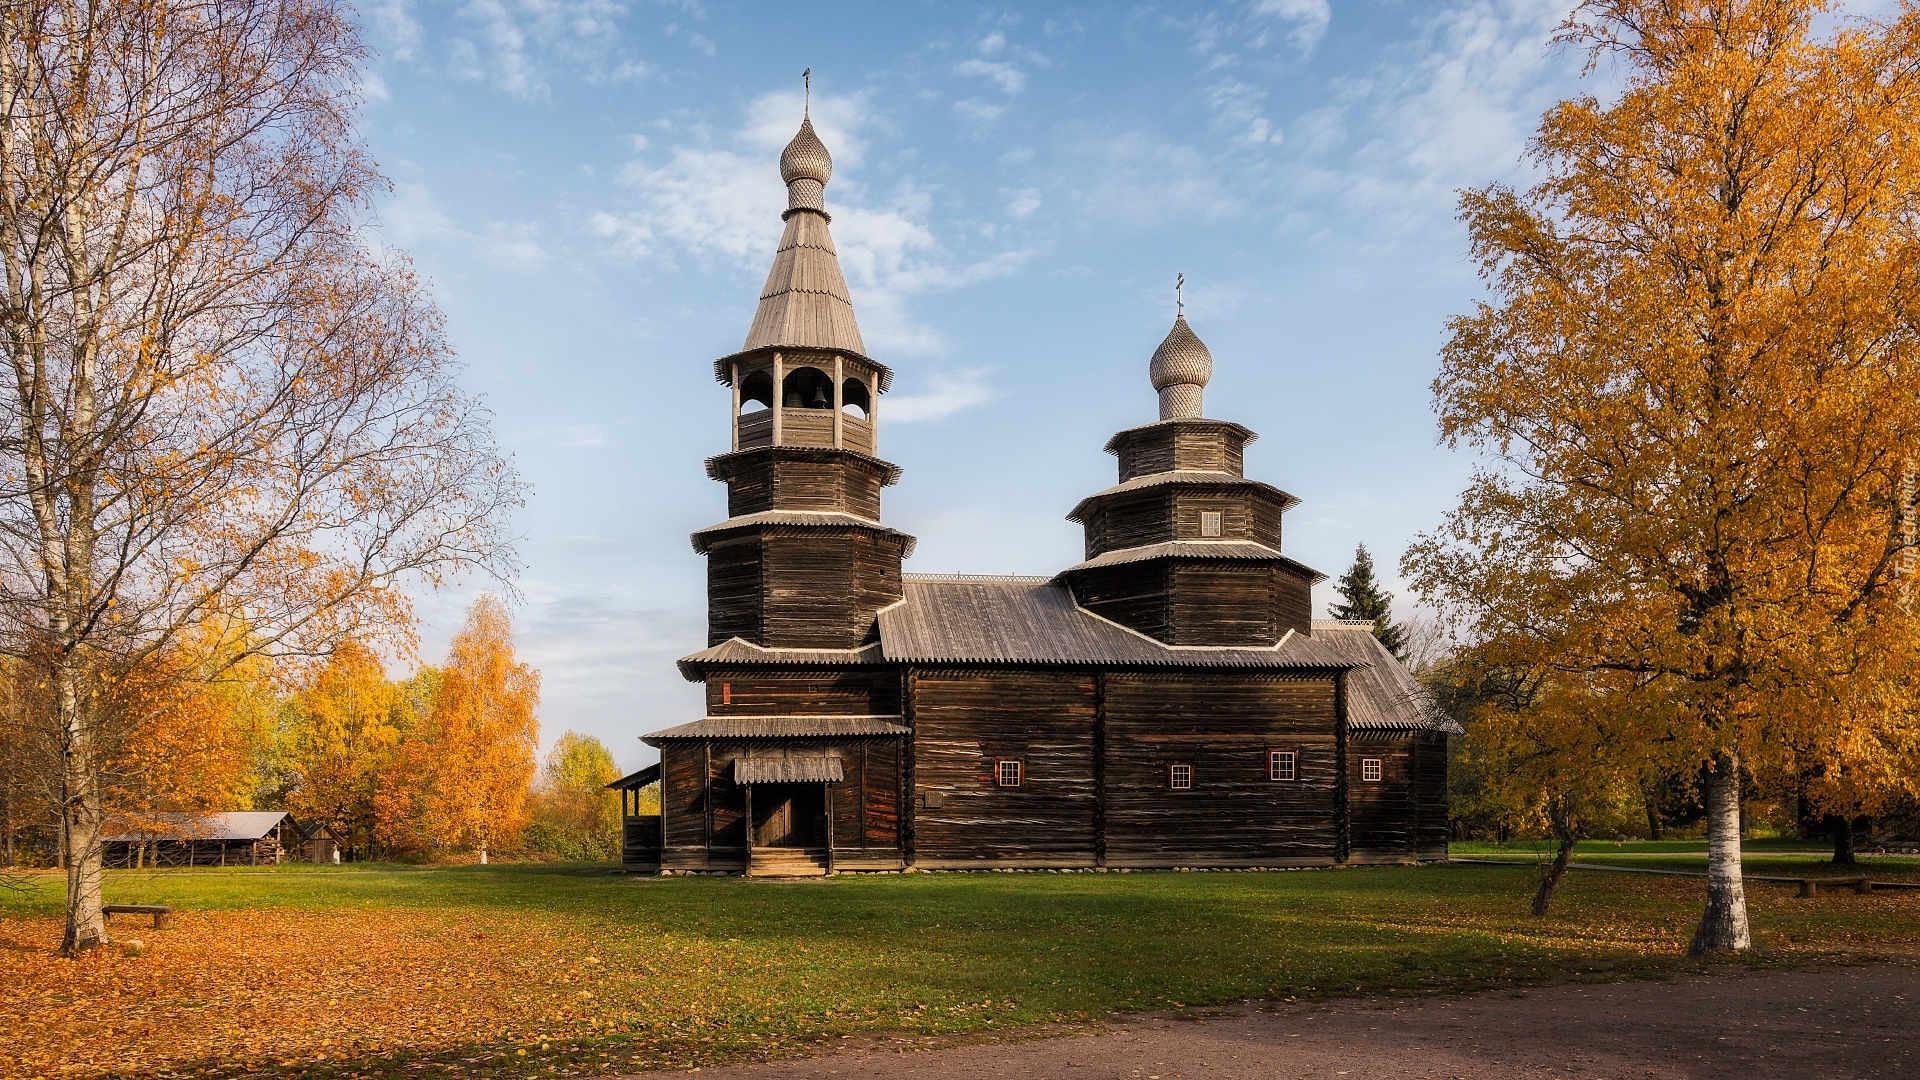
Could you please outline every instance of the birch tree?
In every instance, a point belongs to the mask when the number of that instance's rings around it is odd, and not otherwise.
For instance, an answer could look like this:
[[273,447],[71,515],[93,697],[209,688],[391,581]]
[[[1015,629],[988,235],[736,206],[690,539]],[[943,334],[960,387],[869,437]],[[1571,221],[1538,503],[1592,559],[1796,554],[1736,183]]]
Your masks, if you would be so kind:
[[263,653],[318,655],[356,624],[404,630],[410,613],[402,586],[477,565],[501,570],[511,555],[502,530],[519,486],[493,444],[484,413],[459,389],[439,316],[402,258],[371,253],[361,234],[369,199],[383,183],[354,134],[360,47],[346,4],[333,0],[19,0],[0,9],[0,474],[0,645],[32,667],[46,686],[37,726],[53,748],[68,867],[67,950],[87,950],[107,941],[100,909],[104,766],[116,747],[103,683],[175,644],[184,629],[223,620],[246,631],[211,668]]
[[[1743,775],[1790,790],[1809,772],[1833,770],[1910,786],[1914,771],[1916,626],[1903,568],[1914,557],[1909,472],[1920,455],[1920,245],[1914,229],[1920,184],[1920,13],[1907,3],[1886,23],[1847,18],[1819,0],[1588,0],[1563,27],[1562,39],[1625,77],[1617,100],[1567,100],[1545,115],[1531,150],[1541,180],[1525,192],[1497,185],[1463,193],[1460,210],[1493,296],[1453,324],[1434,389],[1444,440],[1488,455],[1455,511],[1408,553],[1408,576],[1459,621],[1484,657],[1578,687],[1642,728],[1633,739],[1607,739],[1608,752],[1659,776],[1703,776],[1710,850],[1707,906],[1690,948],[1696,955],[1750,947],[1740,869],[1739,810]],[[1594,725],[1598,708],[1565,710],[1564,724]],[[1596,739],[1560,736],[1547,743],[1586,746]]]

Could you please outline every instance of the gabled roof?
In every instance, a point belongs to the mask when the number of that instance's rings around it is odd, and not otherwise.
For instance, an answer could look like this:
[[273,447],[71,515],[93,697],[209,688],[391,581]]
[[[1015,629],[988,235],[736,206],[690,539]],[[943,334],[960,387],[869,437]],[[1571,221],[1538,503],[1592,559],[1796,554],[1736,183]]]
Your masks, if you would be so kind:
[[1458,723],[1445,715],[1407,669],[1372,635],[1372,622],[1348,620],[1315,620],[1312,624],[1313,636],[1361,662],[1348,675],[1348,711],[1350,728],[1361,730],[1428,730],[1454,734],[1465,733]]
[[143,815],[138,819],[111,822],[101,840],[105,842],[141,842],[159,840],[260,840],[270,833],[288,816],[283,810],[209,813],[154,813]]
[[904,579],[904,601],[879,612],[881,649],[892,662],[1032,664],[1132,667],[1345,668],[1352,661],[1322,649],[1310,638],[1294,634],[1273,647],[1172,646],[1089,612],[1077,604],[1068,589],[1042,578],[925,578],[909,576]]

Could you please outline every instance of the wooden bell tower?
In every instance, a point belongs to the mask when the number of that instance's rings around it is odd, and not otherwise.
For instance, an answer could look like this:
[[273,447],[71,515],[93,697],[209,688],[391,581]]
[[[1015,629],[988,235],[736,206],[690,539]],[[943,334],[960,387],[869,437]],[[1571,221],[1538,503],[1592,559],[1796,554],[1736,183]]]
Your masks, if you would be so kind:
[[785,227],[744,348],[714,363],[715,378],[730,388],[731,451],[708,460],[708,475],[728,485],[728,520],[693,534],[694,548],[708,558],[709,646],[737,637],[764,648],[851,649],[870,640],[876,611],[901,599],[901,565],[914,539],[880,524],[880,489],[897,481],[899,468],[876,457],[878,399],[889,388],[892,372],[866,355],[832,239],[823,195],[833,162],[807,119],[781,156],[781,172],[790,192]]

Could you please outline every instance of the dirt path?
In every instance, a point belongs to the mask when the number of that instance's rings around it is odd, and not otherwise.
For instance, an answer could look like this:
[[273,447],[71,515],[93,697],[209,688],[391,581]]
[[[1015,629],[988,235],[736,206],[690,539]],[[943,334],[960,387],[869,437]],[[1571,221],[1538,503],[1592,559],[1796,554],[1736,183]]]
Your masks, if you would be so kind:
[[1243,1006],[1194,1017],[1156,1015],[1065,1037],[928,1049],[903,1036],[809,1059],[705,1070],[706,1077],[943,1080],[1010,1077],[1058,1080],[1174,1080],[1178,1078],[1348,1078],[1352,1080],[1562,1078],[1775,1078],[1920,1077],[1920,964],[1881,963],[1855,967],[1685,977],[1666,982],[1572,985],[1415,1002],[1357,1001],[1318,1006]]

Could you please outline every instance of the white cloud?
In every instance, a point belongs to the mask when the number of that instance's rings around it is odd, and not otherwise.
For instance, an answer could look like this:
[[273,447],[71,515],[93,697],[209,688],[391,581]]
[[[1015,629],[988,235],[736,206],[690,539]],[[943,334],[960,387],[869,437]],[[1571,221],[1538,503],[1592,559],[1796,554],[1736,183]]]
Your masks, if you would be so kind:
[[[590,213],[586,225],[620,257],[670,262],[677,255],[732,265],[745,275],[764,274],[772,254],[786,197],[775,164],[780,150],[792,137],[801,107],[800,94],[783,91],[762,96],[748,106],[743,126],[720,141],[696,132],[690,145],[676,146],[658,163],[639,157],[622,170],[620,183],[635,195],[632,205]],[[904,181],[878,197],[861,182],[859,166],[866,153],[865,132],[883,128],[864,96],[818,95],[813,100],[814,126],[835,157],[835,177],[826,191],[836,246],[868,347],[893,355],[938,355],[946,346],[939,334],[913,317],[911,299],[1011,271],[1024,254],[1008,251],[971,262],[955,261],[927,224],[933,209],[929,195]]]
[[976,59],[971,59],[955,64],[954,71],[959,75],[982,78],[995,84],[1007,95],[1018,94],[1025,88],[1026,74],[1010,64]]
[[993,122],[1004,112],[1004,107],[986,102],[976,98],[969,98],[954,102],[953,109],[959,116],[977,126],[984,126]]
[[[483,82],[508,95],[525,101],[547,101],[553,79],[571,77],[594,83],[639,79],[653,73],[652,66],[625,53],[619,22],[627,13],[627,5],[619,0],[466,0],[453,14],[460,32],[445,35],[440,60],[448,77],[461,81]],[[366,11],[377,42],[395,62],[427,62],[422,55],[425,36],[414,12],[414,0],[376,0]],[[712,43],[696,34],[692,43],[711,52]]]
[[1294,29],[1288,34],[1288,39],[1304,52],[1310,52],[1323,37],[1329,25],[1332,13],[1329,0],[1258,0],[1254,8],[1255,14],[1273,17],[1294,25]]
[[383,48],[386,58],[399,62],[413,61],[423,36],[423,29],[414,14],[412,0],[373,0],[363,6],[368,23],[373,28],[376,45]]
[[1215,85],[1209,92],[1209,103],[1224,126],[1239,133],[1234,136],[1236,142],[1253,146],[1280,145],[1283,133],[1264,114],[1263,105],[1268,93],[1246,82],[1230,79]]
[[1039,189],[1029,188],[1012,193],[1012,199],[1007,207],[1009,216],[1019,219],[1029,217],[1043,205]]
[[546,267],[551,255],[542,242],[539,224],[528,222],[486,222],[476,229],[464,228],[445,213],[423,183],[396,180],[392,196],[380,210],[381,231],[404,247],[434,244],[461,250],[492,267],[511,272],[531,273]]
[[974,366],[951,373],[934,373],[927,378],[928,387],[915,393],[890,394],[882,401],[879,412],[884,421],[905,423],[940,420],[962,410],[991,401],[999,395],[987,380],[993,369]]

